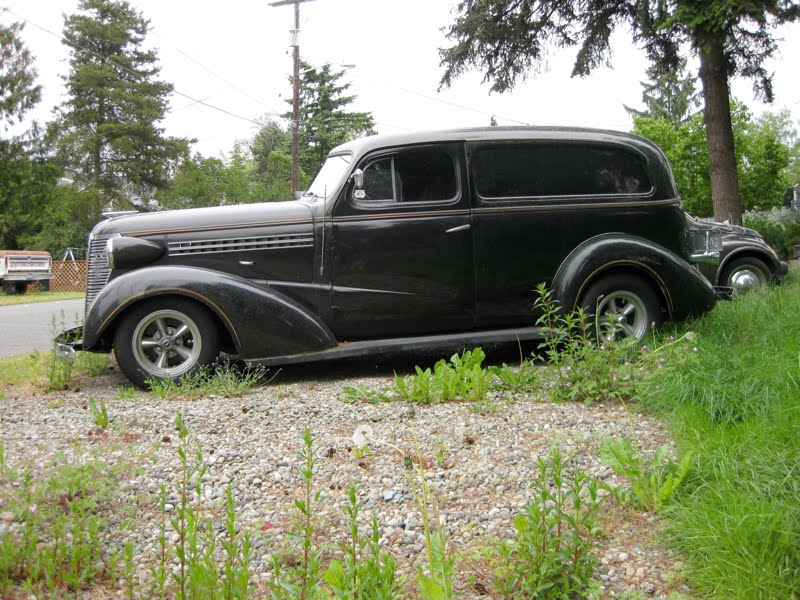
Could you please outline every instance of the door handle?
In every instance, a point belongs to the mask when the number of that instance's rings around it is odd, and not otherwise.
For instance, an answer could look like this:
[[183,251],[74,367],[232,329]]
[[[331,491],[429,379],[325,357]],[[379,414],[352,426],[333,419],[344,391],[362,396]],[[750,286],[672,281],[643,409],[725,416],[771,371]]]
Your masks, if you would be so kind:
[[446,230],[445,233],[451,233],[469,230],[471,226],[470,224],[465,224],[463,225],[454,227]]

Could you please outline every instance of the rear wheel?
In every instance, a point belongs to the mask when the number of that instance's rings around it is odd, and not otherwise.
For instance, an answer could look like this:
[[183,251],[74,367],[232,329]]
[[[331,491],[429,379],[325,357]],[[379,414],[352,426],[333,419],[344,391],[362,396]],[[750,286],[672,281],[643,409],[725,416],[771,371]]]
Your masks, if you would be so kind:
[[215,322],[206,309],[196,303],[180,298],[150,300],[133,308],[125,315],[114,336],[114,349],[118,364],[127,377],[139,387],[146,388],[148,379],[158,380],[171,379],[178,382],[183,376],[197,371],[213,363],[219,355],[219,336]]
[[658,326],[662,321],[661,305],[658,296],[650,284],[638,276],[626,274],[614,274],[601,278],[592,284],[581,299],[581,306],[590,314],[595,315],[596,330],[600,340],[607,341],[626,339],[642,340],[652,328]]

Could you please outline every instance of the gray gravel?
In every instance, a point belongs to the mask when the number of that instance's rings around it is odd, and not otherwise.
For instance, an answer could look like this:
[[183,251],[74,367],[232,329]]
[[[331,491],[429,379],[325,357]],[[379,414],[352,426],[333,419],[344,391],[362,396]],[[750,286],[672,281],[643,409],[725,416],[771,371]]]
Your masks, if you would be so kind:
[[[178,436],[173,424],[176,413],[183,412],[193,440],[201,446],[208,469],[202,481],[201,505],[222,524],[226,485],[233,488],[239,521],[255,532],[255,578],[263,582],[270,576],[270,553],[286,545],[285,537],[295,518],[293,500],[301,495],[298,452],[304,427],[312,428],[318,453],[314,483],[324,496],[320,525],[327,541],[341,541],[347,533],[342,513],[349,483],[358,483],[365,527],[375,514],[381,526],[381,536],[402,572],[414,574],[425,557],[421,518],[409,486],[403,455],[412,454],[417,440],[449,537],[449,548],[459,557],[457,587],[464,597],[478,597],[492,590],[486,565],[468,557],[471,550],[495,538],[511,538],[514,517],[530,499],[537,458],[548,454],[551,444],[559,445],[570,472],[577,468],[613,483],[622,483],[598,461],[598,445],[602,438],[637,435],[637,443],[650,453],[669,440],[661,423],[616,404],[600,405],[554,404],[535,398],[498,396],[499,412],[479,415],[466,403],[414,405],[403,402],[346,404],[342,388],[362,384],[375,391],[392,383],[385,375],[359,378],[324,373],[284,384],[280,379],[238,398],[207,397],[195,400],[164,400],[142,392],[122,401],[117,390],[129,384],[117,373],[81,382],[82,389],[32,397],[9,397],[1,403],[0,434],[10,468],[31,465],[36,469],[60,452],[72,463],[98,456],[109,462],[130,462],[139,468],[120,483],[136,512],[133,529],[112,530],[107,548],[121,548],[126,540],[134,541],[143,580],[156,549],[160,513],[156,502],[160,485],[166,484],[172,505],[179,475]],[[679,569],[678,557],[654,541],[656,517],[628,509],[614,509],[605,518],[597,575],[609,597],[636,590],[653,597],[667,597],[671,591],[686,591],[675,574]],[[105,402],[112,422],[103,433],[95,427],[86,406],[89,395]],[[361,425],[372,431],[369,455],[354,456],[353,433]]]

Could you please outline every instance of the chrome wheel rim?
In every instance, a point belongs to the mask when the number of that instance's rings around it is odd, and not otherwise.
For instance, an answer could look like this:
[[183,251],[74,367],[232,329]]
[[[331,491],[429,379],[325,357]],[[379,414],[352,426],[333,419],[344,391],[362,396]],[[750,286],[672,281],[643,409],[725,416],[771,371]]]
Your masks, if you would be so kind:
[[728,278],[728,286],[731,287],[738,293],[744,292],[755,287],[767,285],[763,273],[756,267],[745,266],[734,271]]
[[611,341],[628,338],[637,339],[643,339],[647,332],[648,326],[648,314],[645,304],[639,296],[627,291],[617,291],[606,295],[599,303],[597,312],[599,325],[602,337],[605,341]]
[[134,356],[141,367],[148,373],[159,378],[178,377],[189,371],[197,362],[202,349],[202,340],[199,328],[193,320],[183,313],[171,310],[160,310],[150,314],[139,323],[134,332],[132,341]]

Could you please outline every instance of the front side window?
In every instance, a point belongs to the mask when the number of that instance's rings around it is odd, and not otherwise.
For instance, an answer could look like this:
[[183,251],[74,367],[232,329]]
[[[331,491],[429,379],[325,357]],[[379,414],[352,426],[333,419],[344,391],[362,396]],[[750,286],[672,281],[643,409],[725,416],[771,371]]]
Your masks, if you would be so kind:
[[645,194],[651,191],[652,185],[648,176],[644,157],[622,147],[573,143],[571,144],[546,142],[505,142],[480,146],[473,154],[472,163],[478,194],[483,198],[490,199],[536,197]]
[[436,149],[413,149],[401,151],[372,160],[363,169],[364,182],[362,190],[353,190],[353,198],[360,203],[381,203],[439,202],[452,200],[457,196],[458,182],[455,162],[449,153]]

